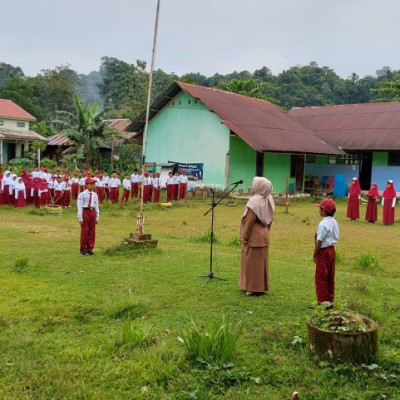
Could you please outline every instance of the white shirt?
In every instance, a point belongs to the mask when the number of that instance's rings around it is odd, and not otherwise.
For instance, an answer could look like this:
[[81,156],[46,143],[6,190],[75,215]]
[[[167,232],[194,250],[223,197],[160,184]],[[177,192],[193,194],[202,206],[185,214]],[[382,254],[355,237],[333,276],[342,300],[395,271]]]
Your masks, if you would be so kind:
[[102,188],[106,185],[105,184],[103,179],[99,179],[96,183],[96,187],[98,187]]
[[333,217],[327,216],[322,219],[318,226],[317,232],[317,236],[316,240],[321,242],[321,248],[325,248],[334,245],[336,245],[339,239],[339,227],[337,221]]
[[179,176],[174,175],[172,178],[172,184],[179,184]]
[[59,181],[54,181],[54,190],[57,191],[61,191],[63,190],[62,185],[62,183],[57,182]]
[[19,193],[20,191],[23,195],[25,200],[26,198],[26,193],[25,184],[22,182],[17,182],[17,184],[15,186],[15,199],[18,199]]
[[182,175],[180,176],[179,177],[179,182],[182,183],[187,183],[188,181],[187,175]]
[[[77,201],[78,217],[78,221],[83,221],[83,209],[86,208],[93,207],[96,211],[96,221],[100,220],[99,219],[99,215],[98,198],[97,194],[93,191],[91,192],[87,189],[86,189],[78,195]],[[91,204],[89,204],[90,194],[91,193]]]
[[86,177],[81,177],[79,181],[79,185],[81,186],[85,186],[86,184]]
[[170,185],[174,184],[174,180],[173,177],[168,177],[166,184],[169,185]]
[[69,182],[65,181],[61,183],[61,187],[63,191],[70,190],[71,190],[71,186]]
[[107,187],[108,186],[110,181],[110,177],[108,176],[103,176],[104,185]]
[[130,179],[123,179],[123,185],[124,189],[131,190],[131,183]]
[[140,180],[142,180],[140,175],[136,174],[132,174],[130,177],[130,181],[133,183],[138,183],[142,181]]
[[70,184],[74,184],[78,183],[79,185],[80,179],[77,177],[72,177],[74,178],[71,178],[70,182],[72,183]]
[[119,178],[112,178],[114,177],[110,178],[109,184],[110,188],[112,188],[119,187],[121,184],[121,182]]
[[153,187],[158,188],[161,186],[161,179],[157,177],[153,179]]

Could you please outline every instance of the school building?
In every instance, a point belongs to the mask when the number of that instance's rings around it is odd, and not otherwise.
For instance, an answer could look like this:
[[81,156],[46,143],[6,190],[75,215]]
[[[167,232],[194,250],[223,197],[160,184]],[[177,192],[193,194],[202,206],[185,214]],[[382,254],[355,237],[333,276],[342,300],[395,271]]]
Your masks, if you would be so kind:
[[[158,164],[179,163],[202,165],[202,185],[224,187],[231,183],[242,179],[244,183],[239,188],[246,190],[251,187],[253,176],[267,176],[273,183],[275,192],[285,191],[287,177],[292,188],[300,192],[304,190],[306,156],[321,157],[337,157],[345,154],[342,150],[315,135],[304,123],[270,102],[220,90],[179,82],[175,82],[155,99],[150,108],[146,154],[146,161]],[[145,111],[130,125],[130,130],[143,133],[145,122]]]
[[29,123],[35,121],[37,119],[12,101],[5,99],[0,99],[0,165],[8,163],[11,159],[24,157],[25,152],[29,150],[30,143],[34,140],[40,140],[47,141],[47,139],[35,132],[29,129]]
[[346,184],[350,184],[353,176],[359,177],[360,185],[363,190],[369,189],[371,182],[376,182],[381,191],[385,188],[388,179],[392,179],[398,191],[400,186],[400,102],[372,103],[328,106],[295,108],[289,110],[289,115],[305,125],[319,138],[345,151],[346,154],[338,157],[334,156],[324,156],[306,157],[305,173],[311,176],[331,176],[338,173],[346,175]]

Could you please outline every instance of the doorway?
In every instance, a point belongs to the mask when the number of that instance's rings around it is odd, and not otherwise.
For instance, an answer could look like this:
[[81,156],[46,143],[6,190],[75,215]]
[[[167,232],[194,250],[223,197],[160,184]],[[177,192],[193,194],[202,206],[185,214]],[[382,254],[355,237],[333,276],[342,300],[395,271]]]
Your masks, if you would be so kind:
[[359,179],[360,186],[362,190],[369,190],[371,184],[372,170],[372,152],[367,152],[369,153],[362,153],[360,154]]
[[304,171],[305,157],[302,155],[291,155],[290,172],[290,176],[291,178],[295,178],[296,186],[296,191],[301,192],[303,191],[303,183]]

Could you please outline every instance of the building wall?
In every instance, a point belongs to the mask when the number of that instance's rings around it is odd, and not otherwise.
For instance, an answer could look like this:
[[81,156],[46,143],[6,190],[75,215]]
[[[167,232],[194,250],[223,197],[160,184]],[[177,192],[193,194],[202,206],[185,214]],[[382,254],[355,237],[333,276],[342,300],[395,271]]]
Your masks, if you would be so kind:
[[[284,193],[286,190],[286,177],[290,178],[290,168],[291,156],[290,154],[272,153],[265,153],[264,158],[264,176],[271,181],[274,189],[274,193]],[[289,179],[289,184],[293,182],[293,179]]]
[[244,182],[243,184],[238,186],[238,189],[242,189],[246,192],[248,188],[252,188],[252,181],[255,175],[256,169],[256,151],[249,146],[240,138],[236,136],[231,135],[230,140],[230,164],[229,183],[241,180],[241,178]]
[[146,162],[166,163],[172,161],[186,163],[204,163],[203,176],[203,184],[225,187],[226,183],[225,169],[226,165],[226,156],[229,151],[229,130],[215,113],[211,112],[202,102],[196,100],[184,92],[180,92],[159,114],[149,122],[146,155]]
[[[9,119],[2,117],[0,117],[0,128],[8,129],[25,131],[29,131],[29,121],[23,120],[19,120]],[[18,123],[23,123],[26,125],[23,127],[18,127]],[[2,124],[1,125],[1,120],[4,123]]]
[[320,180],[324,176],[330,177],[336,174],[344,174],[345,176],[346,185],[350,185],[353,177],[359,177],[359,165],[334,164],[320,164],[306,163],[305,168],[305,175],[318,176]]

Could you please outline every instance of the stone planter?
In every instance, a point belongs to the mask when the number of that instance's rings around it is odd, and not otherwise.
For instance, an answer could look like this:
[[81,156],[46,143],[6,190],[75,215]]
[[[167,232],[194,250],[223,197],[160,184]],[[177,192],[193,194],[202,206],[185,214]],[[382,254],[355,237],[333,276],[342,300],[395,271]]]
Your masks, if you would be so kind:
[[349,333],[335,332],[324,330],[313,325],[310,320],[307,320],[308,340],[308,347],[316,361],[327,360],[332,360],[340,362],[369,363],[373,362],[378,348],[378,325],[369,317],[361,316],[370,328],[365,332]]

